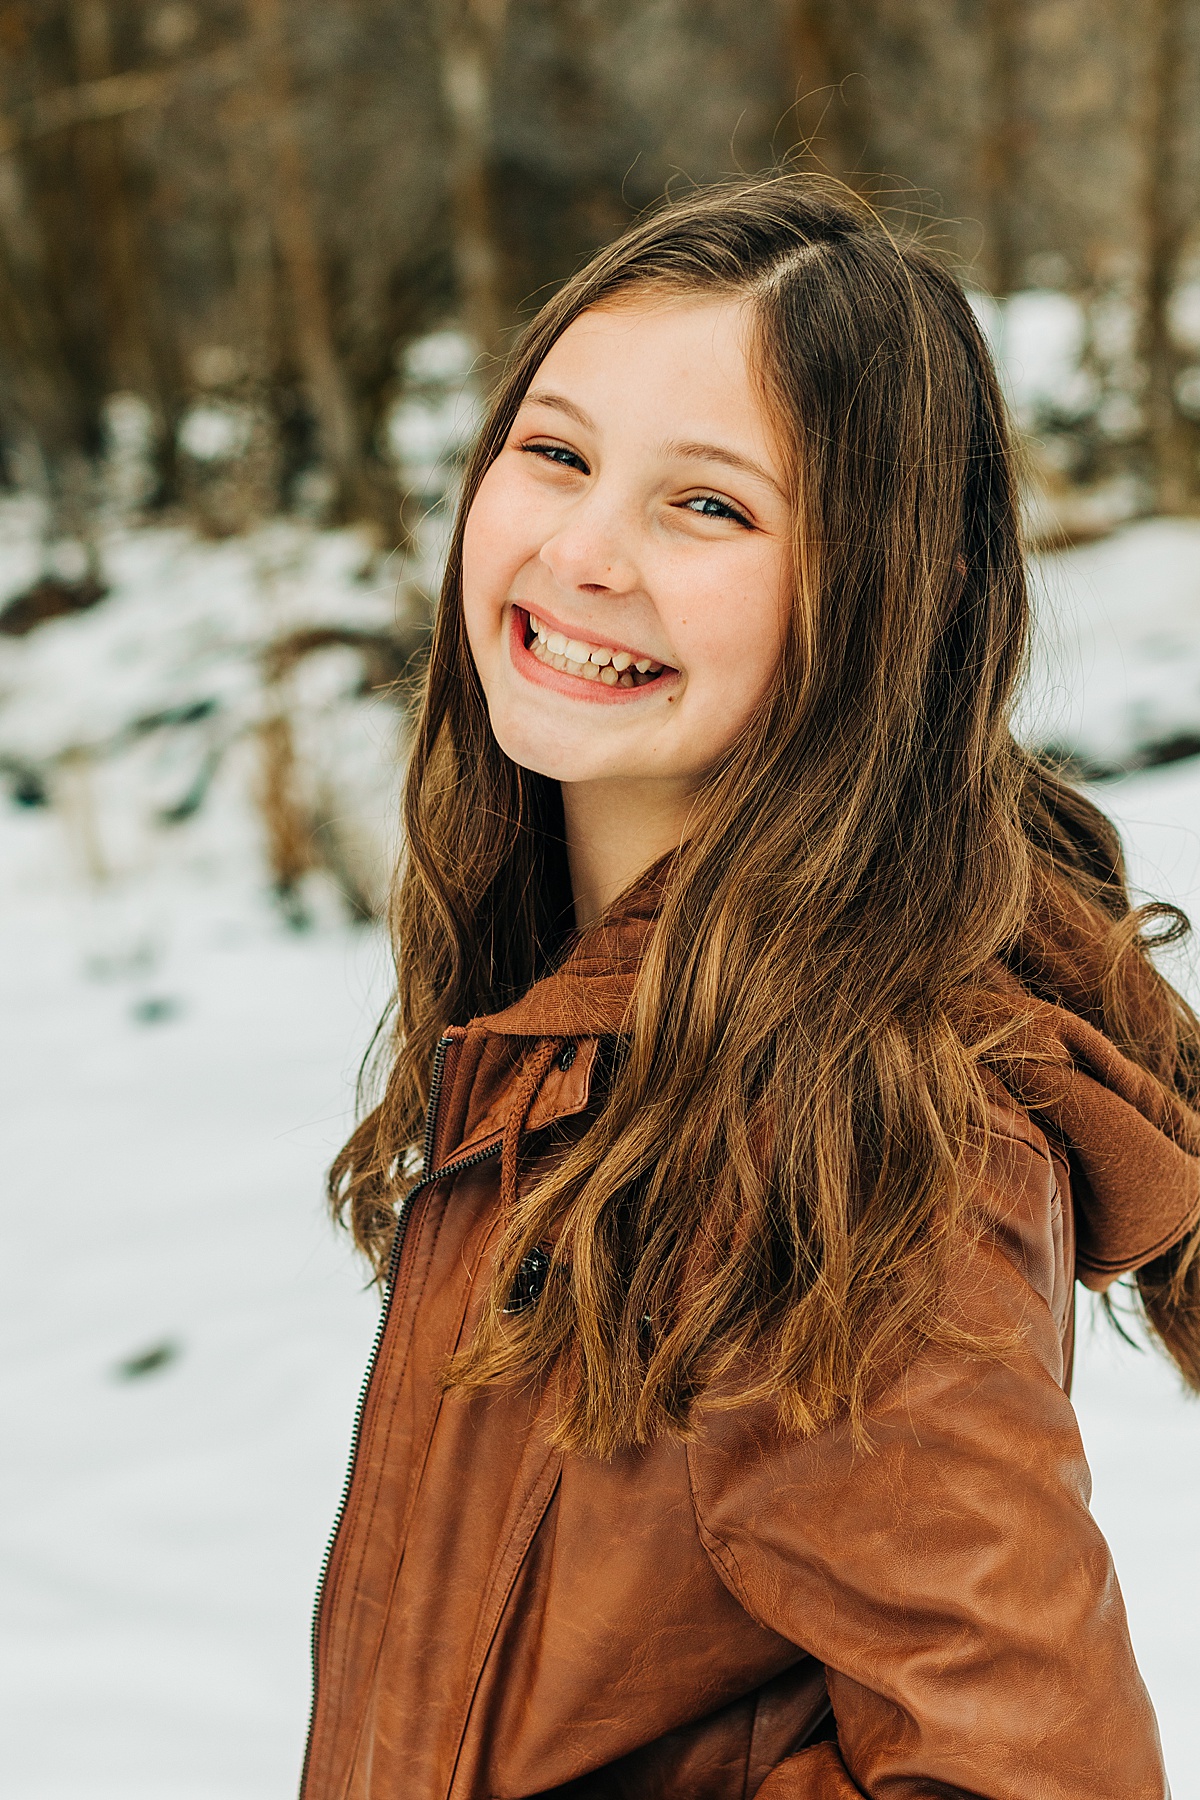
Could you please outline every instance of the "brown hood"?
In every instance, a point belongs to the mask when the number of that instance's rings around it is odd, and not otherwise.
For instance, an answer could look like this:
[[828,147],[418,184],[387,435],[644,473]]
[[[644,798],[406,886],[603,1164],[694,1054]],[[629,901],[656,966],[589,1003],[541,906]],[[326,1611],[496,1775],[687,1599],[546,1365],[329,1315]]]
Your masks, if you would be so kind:
[[1200,1116],[1112,1043],[1095,1025],[1065,1006],[1038,998],[1010,978],[1003,984],[1023,1015],[1018,1033],[1007,1042],[997,1071],[1012,1096],[1064,1147],[1071,1161],[1077,1234],[1077,1271],[1085,1285],[1099,1290],[1175,1245],[1200,1218]]
[[[976,1025],[1018,1015],[1022,1022],[994,1066],[1008,1092],[1065,1148],[1072,1165],[1080,1280],[1097,1290],[1175,1245],[1200,1218],[1200,1114],[1170,1093],[1156,1078],[1120,1051],[1089,1017],[1101,979],[1092,942],[1061,922],[1054,938],[1032,928],[1021,951],[1021,982],[1004,970],[973,1013]],[[661,901],[662,871],[655,870],[638,884],[615,915],[581,935],[561,966],[510,1007],[475,1024],[507,1038],[596,1038],[623,1030],[640,961]],[[1161,988],[1147,977],[1135,1006],[1149,1045],[1163,1041],[1164,1005]],[[1062,1002],[1041,998],[1047,991],[1063,997]]]

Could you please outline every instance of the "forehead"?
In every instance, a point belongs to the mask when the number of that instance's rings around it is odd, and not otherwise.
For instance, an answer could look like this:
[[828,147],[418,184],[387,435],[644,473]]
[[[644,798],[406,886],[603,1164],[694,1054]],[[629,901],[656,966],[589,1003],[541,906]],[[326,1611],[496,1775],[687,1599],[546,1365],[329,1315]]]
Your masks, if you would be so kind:
[[580,314],[553,345],[534,375],[527,398],[532,403],[549,393],[572,400],[602,424],[615,409],[625,420],[658,418],[663,427],[670,421],[671,434],[720,421],[762,444],[772,435],[762,386],[752,358],[753,322],[748,302],[740,297],[682,297],[658,294],[625,296]]
[[622,338],[664,345],[670,343],[703,343],[707,337],[713,344],[743,343],[749,322],[750,304],[742,295],[684,294],[648,287],[619,293],[579,314],[558,339],[549,354],[568,347],[578,353],[586,343],[615,342]]

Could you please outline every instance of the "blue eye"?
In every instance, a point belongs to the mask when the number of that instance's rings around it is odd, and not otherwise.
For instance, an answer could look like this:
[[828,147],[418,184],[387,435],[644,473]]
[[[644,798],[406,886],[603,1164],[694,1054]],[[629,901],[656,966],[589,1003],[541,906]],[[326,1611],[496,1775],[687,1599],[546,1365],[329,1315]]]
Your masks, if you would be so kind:
[[587,465],[578,454],[560,445],[531,443],[520,446],[523,452],[541,457],[560,466],[579,470],[588,473]]
[[685,509],[692,510],[699,516],[718,519],[728,519],[747,527],[749,522],[744,515],[724,500],[714,495],[696,496],[684,503]]

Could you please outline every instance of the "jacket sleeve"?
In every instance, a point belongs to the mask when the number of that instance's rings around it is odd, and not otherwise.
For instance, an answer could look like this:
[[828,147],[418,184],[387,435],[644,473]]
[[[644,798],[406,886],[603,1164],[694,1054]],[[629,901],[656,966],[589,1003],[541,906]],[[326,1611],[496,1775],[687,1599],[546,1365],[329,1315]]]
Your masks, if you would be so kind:
[[689,1452],[698,1525],[713,1564],[751,1616],[823,1662],[838,1738],[789,1755],[759,1781],[758,1800],[1164,1800],[1168,1792],[1153,1712],[1136,1666],[1110,1555],[1089,1511],[1090,1480],[1063,1375],[1051,1242],[1058,1199],[1051,1159],[1028,1145],[1007,1146],[995,1208],[1000,1228],[964,1251],[955,1283],[956,1304],[973,1325],[1016,1334],[1019,1348],[976,1360],[928,1349],[876,1402],[869,1418],[870,1449],[857,1449],[840,1426],[806,1442],[782,1437],[768,1416],[714,1412]]

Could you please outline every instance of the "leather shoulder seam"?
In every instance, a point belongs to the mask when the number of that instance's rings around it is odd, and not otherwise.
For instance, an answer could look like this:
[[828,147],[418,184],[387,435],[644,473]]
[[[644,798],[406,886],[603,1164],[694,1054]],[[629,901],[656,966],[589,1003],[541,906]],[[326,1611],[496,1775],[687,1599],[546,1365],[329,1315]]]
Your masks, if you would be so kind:
[[761,1629],[768,1631],[772,1629],[750,1602],[741,1568],[731,1547],[703,1521],[696,1492],[692,1461],[693,1445],[688,1445],[685,1452],[689,1497],[700,1545],[722,1584],[726,1587],[746,1613]]

